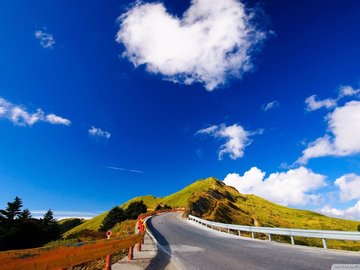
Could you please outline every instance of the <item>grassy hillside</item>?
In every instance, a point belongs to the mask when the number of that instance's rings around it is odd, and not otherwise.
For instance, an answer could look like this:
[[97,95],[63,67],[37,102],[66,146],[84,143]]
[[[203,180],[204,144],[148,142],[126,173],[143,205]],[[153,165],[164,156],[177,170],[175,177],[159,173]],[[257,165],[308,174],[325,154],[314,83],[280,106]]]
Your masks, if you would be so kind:
[[88,229],[89,230],[98,230],[100,226],[102,221],[106,216],[108,212],[105,212],[93,218],[88,220],[81,224],[68,231],[64,234],[64,238],[65,237],[71,234],[76,233],[82,230]]
[[[220,222],[256,226],[278,227],[312,229],[357,231],[359,222],[328,217],[314,212],[303,210],[294,209],[278,205],[261,198],[254,195],[245,195],[241,194],[235,189],[214,178],[208,178],[206,179],[197,181],[181,190],[168,196],[156,198],[150,195],[133,198],[120,207],[126,208],[131,202],[142,200],[150,210],[155,208],[157,204],[166,204],[172,207],[185,207],[185,214],[191,214],[206,219]],[[67,232],[66,235],[85,229],[97,230],[107,213],[106,212],[82,224]],[[330,241],[328,246],[339,248],[357,245],[360,251],[360,247],[358,243],[344,243],[340,241]],[[315,239],[300,239],[296,239],[297,243],[310,245],[321,246],[321,242]],[[278,241],[284,238],[279,237]]]
[[75,227],[80,225],[81,224],[85,221],[84,219],[74,218],[66,218],[68,219],[63,219],[56,222],[60,225],[61,234],[63,234],[68,231]]

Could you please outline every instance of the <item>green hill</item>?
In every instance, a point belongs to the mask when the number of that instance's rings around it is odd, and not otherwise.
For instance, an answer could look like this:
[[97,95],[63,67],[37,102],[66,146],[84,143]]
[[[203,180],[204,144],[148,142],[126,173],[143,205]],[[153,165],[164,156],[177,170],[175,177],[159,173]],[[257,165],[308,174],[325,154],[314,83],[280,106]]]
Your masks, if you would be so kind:
[[73,228],[78,226],[84,222],[84,219],[74,218],[65,218],[67,219],[62,219],[56,222],[60,225],[61,234],[63,234],[68,231],[72,229]]
[[[152,195],[137,197],[132,199],[120,206],[126,208],[131,202],[136,201],[143,200],[149,209],[153,209],[159,204],[166,204],[172,207],[181,207],[185,208],[185,214],[190,214],[210,220],[220,222],[256,226],[278,227],[312,229],[335,230],[357,231],[358,226],[360,222],[328,217],[314,212],[304,210],[294,209],[278,205],[254,195],[245,195],[241,194],[235,189],[214,178],[208,178],[203,180],[199,180],[179,191],[165,197],[156,198]],[[107,213],[106,212],[89,220],[67,232],[66,235],[85,229],[97,230]],[[321,246],[321,242],[316,239],[296,239],[299,244],[316,245]],[[334,246],[338,248],[342,248],[341,241],[334,241]],[[284,237],[279,237],[278,240],[282,241]]]

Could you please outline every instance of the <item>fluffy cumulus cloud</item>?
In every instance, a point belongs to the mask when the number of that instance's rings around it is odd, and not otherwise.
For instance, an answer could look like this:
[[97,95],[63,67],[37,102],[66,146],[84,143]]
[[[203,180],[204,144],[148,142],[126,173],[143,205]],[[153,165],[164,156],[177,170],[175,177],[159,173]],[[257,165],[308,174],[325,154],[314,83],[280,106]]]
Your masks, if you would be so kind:
[[258,29],[251,23],[254,13],[250,12],[243,4],[236,0],[192,0],[189,9],[179,18],[168,13],[163,3],[145,3],[139,2],[127,12],[119,17],[120,29],[117,34],[116,41],[123,44],[125,48],[124,56],[128,58],[135,66],[145,65],[149,72],[162,75],[166,79],[186,84],[197,82],[203,83],[209,91],[226,82],[227,77],[232,76],[239,77],[252,68],[251,55],[255,46],[265,39],[266,34]]
[[301,167],[283,172],[278,172],[270,174],[266,179],[265,177],[266,173],[255,167],[253,167],[242,176],[236,173],[231,173],[226,176],[224,180],[224,183],[237,189],[240,193],[247,194],[253,194],[285,206],[292,205],[303,205],[317,203],[320,198],[320,194],[313,193],[326,185],[325,181],[326,177],[323,175],[315,173],[305,167]]
[[329,156],[345,156],[360,153],[360,142],[359,138],[360,130],[360,101],[350,101],[341,107],[337,107],[334,111],[327,116],[329,134],[323,136],[310,143],[303,153],[302,157],[298,159],[297,163],[306,164],[309,159],[318,157]]
[[14,124],[20,126],[31,126],[38,122],[46,122],[51,124],[70,125],[71,121],[65,118],[58,116],[54,114],[45,114],[42,109],[38,109],[34,112],[30,112],[26,110],[23,106],[13,104],[5,99],[0,97],[0,118],[5,118],[9,120]]
[[342,202],[348,202],[355,201],[354,205],[343,209],[332,207],[328,205],[324,206],[320,211],[322,213],[326,215],[345,218],[350,219],[355,219],[360,220],[360,176],[352,173],[353,174],[347,174],[340,177],[334,182],[335,185],[338,189],[338,196]]
[[103,131],[102,129],[94,127],[93,125],[88,131],[88,133],[90,136],[104,138],[109,139],[111,137],[111,133],[107,131]]
[[50,49],[54,47],[55,43],[55,41],[53,35],[46,32],[42,30],[38,30],[34,33],[36,40],[37,38],[40,42],[40,44],[44,49],[50,48]]
[[326,215],[330,216],[343,218],[355,220],[360,220],[360,200],[354,204],[354,205],[344,209],[340,209],[332,207],[327,205],[320,209],[319,213],[320,212]]
[[213,137],[225,140],[225,143],[221,145],[219,152],[218,157],[221,161],[224,155],[228,155],[232,159],[236,159],[240,158],[244,156],[244,150],[246,146],[250,145],[252,141],[250,138],[250,136],[261,133],[263,131],[254,132],[248,131],[244,129],[241,125],[235,124],[227,127],[224,123],[220,125],[214,125],[207,128],[202,129],[196,132],[196,134],[200,134],[209,135]]
[[265,105],[262,106],[263,111],[265,111],[265,112],[275,108],[279,107],[280,103],[279,102],[275,100],[275,101],[270,102]]
[[335,181],[335,185],[339,188],[339,196],[342,201],[349,201],[355,199],[360,199],[360,176],[355,174],[347,174],[342,176]]

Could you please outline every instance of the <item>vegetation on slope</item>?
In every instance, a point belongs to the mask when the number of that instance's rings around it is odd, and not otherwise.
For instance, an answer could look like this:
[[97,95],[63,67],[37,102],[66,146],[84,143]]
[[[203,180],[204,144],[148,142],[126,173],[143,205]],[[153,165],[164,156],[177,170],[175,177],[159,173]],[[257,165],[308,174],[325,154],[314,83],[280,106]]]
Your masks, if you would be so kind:
[[[235,189],[214,178],[208,178],[203,180],[199,180],[179,191],[168,196],[156,198],[150,195],[135,198],[120,206],[125,209],[132,202],[141,200],[145,203],[149,210],[155,209],[159,204],[185,208],[185,214],[191,214],[206,219],[218,222],[256,226],[295,228],[331,230],[336,230],[357,231],[360,222],[328,217],[314,212],[304,210],[294,209],[278,205],[254,195],[245,195],[241,194]],[[72,230],[79,230],[87,228],[97,230],[106,214],[105,213],[80,225]],[[360,250],[360,245],[354,242],[334,241],[329,241],[329,248],[344,248],[356,250]],[[301,244],[317,246],[321,246],[321,240],[313,239],[303,239],[297,238],[296,243]],[[275,237],[274,239],[282,241],[289,241],[284,237]]]
[[68,231],[77,226],[78,226],[84,222],[86,221],[84,219],[76,218],[65,218],[67,219],[62,219],[57,221],[60,227],[61,234],[63,234]]

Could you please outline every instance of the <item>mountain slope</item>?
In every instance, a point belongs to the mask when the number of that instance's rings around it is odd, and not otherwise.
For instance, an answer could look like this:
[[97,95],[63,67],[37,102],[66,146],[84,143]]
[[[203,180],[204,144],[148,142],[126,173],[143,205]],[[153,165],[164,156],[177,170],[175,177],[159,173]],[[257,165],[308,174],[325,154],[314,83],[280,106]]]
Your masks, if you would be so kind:
[[60,228],[61,234],[62,234],[72,229],[73,228],[78,226],[84,222],[84,220],[83,219],[75,218],[65,218],[67,219],[62,219],[57,221],[57,222],[60,226]]
[[[199,180],[179,191],[168,196],[156,198],[150,195],[146,196],[136,197],[123,204],[121,207],[126,208],[131,202],[136,201],[143,200],[150,210],[155,208],[157,204],[166,204],[172,207],[181,207],[185,208],[185,214],[191,214],[206,219],[220,222],[256,226],[281,227],[311,229],[338,230],[356,231],[360,222],[328,217],[314,212],[304,210],[294,209],[278,205],[254,195],[245,195],[241,194],[235,189],[214,178],[208,178],[203,180]],[[87,221],[67,232],[67,235],[84,229],[97,230],[107,213],[106,212],[96,217]],[[298,243],[302,243],[312,245],[317,245],[317,239],[312,239],[308,240],[298,239]]]

